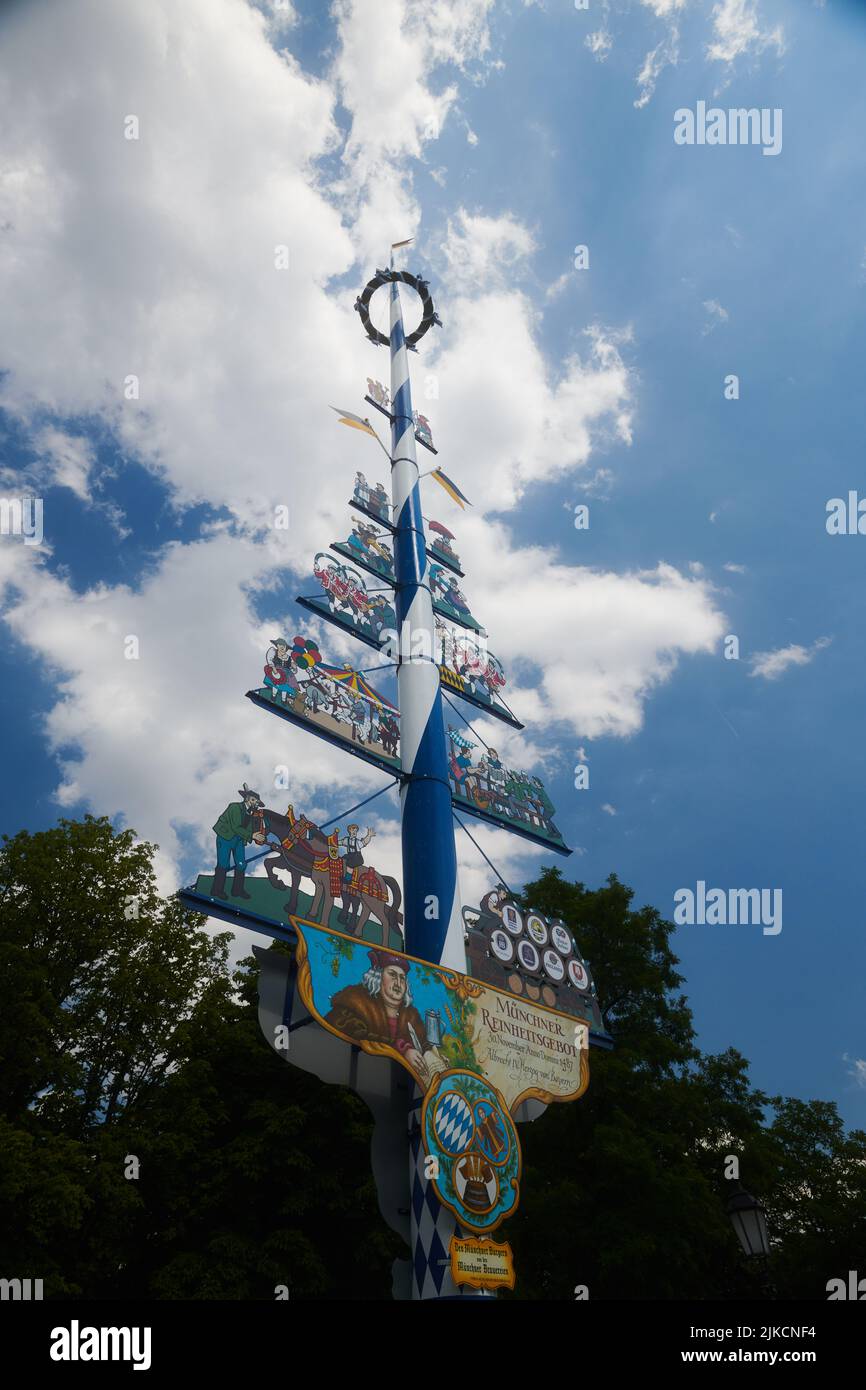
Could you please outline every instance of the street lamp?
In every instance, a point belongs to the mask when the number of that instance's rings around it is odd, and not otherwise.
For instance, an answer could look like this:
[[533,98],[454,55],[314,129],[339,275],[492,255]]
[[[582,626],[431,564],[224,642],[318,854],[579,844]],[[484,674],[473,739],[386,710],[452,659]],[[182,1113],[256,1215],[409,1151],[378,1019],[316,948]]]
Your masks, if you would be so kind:
[[767,1257],[769,1253],[769,1242],[764,1209],[759,1201],[738,1182],[727,1203],[726,1210],[731,1220],[745,1255],[750,1257],[757,1256]]

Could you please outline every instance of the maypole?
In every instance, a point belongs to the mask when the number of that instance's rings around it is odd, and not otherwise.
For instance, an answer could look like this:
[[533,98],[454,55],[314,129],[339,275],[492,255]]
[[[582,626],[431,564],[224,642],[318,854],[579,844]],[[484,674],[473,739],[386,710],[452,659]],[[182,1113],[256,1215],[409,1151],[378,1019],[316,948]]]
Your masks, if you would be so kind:
[[[297,597],[301,608],[377,651],[379,664],[362,668],[326,661],[316,636],[276,635],[267,646],[263,685],[246,693],[255,706],[374,766],[391,781],[321,825],[277,790],[266,799],[245,780],[214,822],[215,867],[179,895],[187,906],[289,944],[290,953],[253,948],[259,967],[259,1023],[268,1042],[287,1062],[362,1095],[374,1116],[371,1156],[382,1218],[409,1244],[410,1260],[395,1262],[393,1297],[407,1299],[486,1297],[516,1282],[511,1247],[490,1238],[519,1205],[522,1160],[517,1125],[538,1118],[549,1103],[578,1100],[589,1082],[588,1045],[609,1046],[588,964],[567,924],[524,909],[501,881],[473,909],[461,908],[455,839],[458,810],[563,855],[570,853],[553,819],[555,810],[539,777],[506,765],[454,703],[454,698],[517,730],[523,727],[504,701],[505,668],[477,637],[486,635],[457,582],[464,576],[448,525],[423,517],[416,441],[435,454],[429,422],[413,410],[408,353],[438,320],[425,279],[394,267],[393,253],[354,302],[370,342],[390,348],[390,391],[369,377],[365,399],[391,422],[390,450],[367,418],[339,409],[340,422],[376,439],[391,465],[391,492],[355,473],[352,533],[313,558],[317,592]],[[393,787],[399,787],[403,884],[369,860],[375,829],[354,817]],[[411,335],[404,331],[400,286],[419,294],[423,318]],[[389,287],[390,334],[375,329],[368,312],[372,295]],[[440,466],[430,475],[459,507],[469,501]],[[303,776],[294,774],[295,797],[305,796]],[[383,690],[396,671],[396,696]],[[261,859],[265,873],[246,871]]]
[[397,676],[401,722],[401,756],[403,775],[401,794],[401,833],[406,949],[412,955],[462,971],[466,970],[448,763],[428,561],[421,504],[411,387],[398,278],[391,281],[390,313],[392,492],[399,651]]
[[[466,972],[448,760],[428,563],[420,491],[410,377],[398,277],[391,281],[390,309],[391,425],[391,472],[399,649],[397,679],[401,726],[401,840],[407,953]],[[408,1116],[411,1199],[411,1289],[413,1299],[485,1296],[484,1291],[458,1289],[448,1272],[450,1242],[457,1230],[454,1216],[443,1208],[425,1175],[420,1119],[421,1091],[415,1086]]]

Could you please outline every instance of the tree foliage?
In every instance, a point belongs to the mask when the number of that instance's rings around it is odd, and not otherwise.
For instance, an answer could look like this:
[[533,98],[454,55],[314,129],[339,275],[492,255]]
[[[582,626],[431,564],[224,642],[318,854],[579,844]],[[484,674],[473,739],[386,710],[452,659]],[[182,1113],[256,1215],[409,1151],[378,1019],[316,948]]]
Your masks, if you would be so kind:
[[[564,881],[557,869],[547,869],[524,890],[524,902],[567,922],[592,969],[607,1027],[615,1039],[614,1051],[591,1050],[589,1090],[578,1104],[551,1106],[542,1119],[521,1129],[525,1163],[521,1208],[508,1229],[523,1280],[517,1296],[558,1297],[582,1283],[595,1299],[775,1297],[826,1298],[827,1279],[862,1264],[866,1238],[866,1132],[846,1133],[833,1103],[768,1097],[750,1085],[747,1060],[732,1047],[718,1055],[701,1054],[670,941],[674,927],[650,907],[632,909],[632,892],[613,875],[597,891]],[[767,1268],[742,1256],[725,1208],[732,1184],[724,1177],[729,1155],[737,1156],[742,1182],[764,1203],[773,1250]]]
[[[388,1298],[391,1261],[407,1252],[379,1215],[369,1161],[371,1119],[364,1104],[348,1090],[324,1085],[278,1058],[258,1030],[254,961],[228,967],[229,934],[202,930],[204,920],[156,892],[152,847],[97,817],[3,839],[0,860],[0,1257],[5,1277],[43,1278],[47,1297],[272,1300],[276,1286],[287,1285],[291,1299]],[[701,1054],[670,942],[672,928],[653,908],[632,909],[632,893],[614,877],[594,892],[548,869],[526,889],[526,902],[569,923],[593,971],[616,1049],[592,1052],[590,1090],[576,1105],[551,1105],[542,1119],[520,1129],[525,1159],[521,1207],[501,1234],[515,1246],[519,1298],[571,1298],[574,1285],[587,1284],[592,1298],[732,1298],[753,1295],[768,1287],[740,1255],[725,1209],[724,1156],[738,1154],[743,1180],[764,1202],[775,1244],[769,1272],[777,1296],[824,1298],[826,1281],[862,1264],[866,1233],[866,1134],[846,1131],[832,1103],[767,1097],[750,1086],[746,1060],[732,1049],[716,1057]]]

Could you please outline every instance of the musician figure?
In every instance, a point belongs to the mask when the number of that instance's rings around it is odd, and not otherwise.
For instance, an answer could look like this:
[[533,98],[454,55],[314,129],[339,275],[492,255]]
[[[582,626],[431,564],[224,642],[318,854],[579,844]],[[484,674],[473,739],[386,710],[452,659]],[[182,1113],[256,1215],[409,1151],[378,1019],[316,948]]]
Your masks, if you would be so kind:
[[292,685],[292,672],[293,664],[290,645],[285,639],[271,639],[271,644],[268,649],[264,671],[264,685],[270,689],[272,699],[280,698],[284,703],[289,699],[293,699],[298,690]]
[[372,827],[367,829],[363,838],[359,838],[359,824],[353,823],[348,825],[346,835],[339,838],[338,845],[345,850],[343,865],[344,875],[343,909],[338,918],[341,923],[352,925],[352,918],[359,907],[357,895],[348,893],[348,886],[352,881],[355,871],[363,867],[365,863],[362,850],[370,843],[375,833]]

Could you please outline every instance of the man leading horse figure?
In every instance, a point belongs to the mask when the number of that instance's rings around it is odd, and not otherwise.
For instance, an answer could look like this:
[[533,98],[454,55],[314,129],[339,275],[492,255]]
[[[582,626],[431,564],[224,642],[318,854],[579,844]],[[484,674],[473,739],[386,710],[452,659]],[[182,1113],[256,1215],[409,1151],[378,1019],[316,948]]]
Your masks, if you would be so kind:
[[[301,878],[310,878],[315,886],[315,895],[309,911],[310,919],[328,927],[338,897],[342,903],[340,922],[353,928],[354,935],[359,936],[371,915],[381,924],[383,945],[387,945],[390,929],[402,938],[401,889],[396,880],[364,864],[361,849],[372,837],[371,831],[359,841],[357,825],[350,825],[342,842],[337,829],[329,835],[305,816],[296,816],[290,804],[285,816],[266,808],[257,813],[264,834],[274,837],[278,843],[270,845],[274,852],[265,859],[265,869],[272,887],[285,893],[286,883],[276,872],[290,873],[289,899],[283,910],[290,917],[298,913],[298,895]],[[344,857],[340,852],[341,845],[346,845],[348,852]]]
[[217,863],[213,878],[212,897],[226,900],[225,884],[228,870],[234,865],[232,896],[248,900],[250,896],[244,889],[246,846],[252,841],[258,844],[264,844],[264,836],[261,826],[261,809],[265,805],[260,796],[244,783],[238,794],[240,801],[228,805],[213,826],[216,837]]

